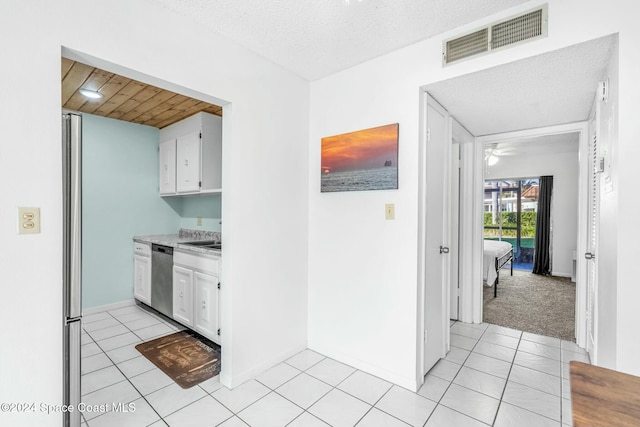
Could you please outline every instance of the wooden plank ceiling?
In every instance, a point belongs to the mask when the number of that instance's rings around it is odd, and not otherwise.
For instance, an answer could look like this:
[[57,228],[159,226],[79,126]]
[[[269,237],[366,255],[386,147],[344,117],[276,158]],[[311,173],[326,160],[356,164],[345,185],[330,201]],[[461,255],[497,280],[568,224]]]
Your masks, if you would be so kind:
[[[217,115],[222,117],[222,110],[221,106],[214,105],[134,80],[71,60],[62,57],[62,107],[68,109],[155,127],[162,128],[202,111]],[[90,99],[80,94],[78,89],[88,89],[100,92],[104,96],[99,99]]]

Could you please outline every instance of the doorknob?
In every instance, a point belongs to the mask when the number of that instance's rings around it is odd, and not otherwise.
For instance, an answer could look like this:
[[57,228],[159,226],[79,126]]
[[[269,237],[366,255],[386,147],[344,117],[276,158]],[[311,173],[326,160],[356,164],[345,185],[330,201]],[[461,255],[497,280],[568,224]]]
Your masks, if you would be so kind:
[[439,246],[441,247],[439,248],[440,254],[448,254],[450,250],[448,247]]
[[591,253],[585,253],[585,259],[586,259],[590,260],[595,259],[595,254]]

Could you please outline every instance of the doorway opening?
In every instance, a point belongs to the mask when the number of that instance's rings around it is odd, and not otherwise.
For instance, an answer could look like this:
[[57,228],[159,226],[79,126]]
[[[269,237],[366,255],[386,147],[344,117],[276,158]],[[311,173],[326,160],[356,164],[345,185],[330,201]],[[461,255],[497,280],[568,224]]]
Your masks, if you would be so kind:
[[[542,128],[519,132],[515,138],[513,133],[500,134],[482,138],[485,150],[482,212],[484,249],[483,254],[483,278],[492,277],[483,284],[482,321],[539,335],[558,337],[568,341],[575,340],[577,290],[575,285],[574,258],[578,247],[581,168],[579,153],[585,134],[578,129],[586,127],[585,122],[574,125],[574,130],[555,127]],[[512,251],[513,274],[507,274],[502,264],[494,266],[488,242],[499,240]]]
[[[134,348],[139,343],[174,333],[185,328],[185,322],[165,317],[145,305],[144,294],[151,299],[149,284],[152,274],[152,254],[138,251],[133,236],[172,235],[183,238],[181,230],[193,230],[198,240],[221,231],[222,192],[219,179],[216,186],[207,184],[223,174],[220,151],[214,152],[218,160],[216,174],[212,172],[210,153],[215,150],[206,145],[207,132],[216,134],[218,141],[226,137],[220,126],[213,129],[204,118],[200,128],[198,160],[192,162],[198,169],[200,181],[191,192],[176,190],[175,173],[173,194],[162,193],[162,156],[159,152],[162,130],[198,117],[215,118],[229,134],[231,111],[229,103],[68,49],[63,48],[61,80],[63,112],[82,118],[82,151],[76,151],[85,167],[76,168],[81,182],[82,209],[77,212],[82,219],[78,226],[83,241],[70,250],[83,254],[81,264],[84,268],[78,275],[83,279],[82,328],[76,351],[83,362],[73,365],[64,375],[83,378],[76,390],[89,400],[91,393],[114,386],[113,379],[127,379],[128,388],[143,393],[138,386],[156,369]],[[220,339],[214,328],[205,329],[204,320],[209,325],[218,324],[219,316],[216,284],[208,279],[219,274],[218,260],[214,272],[194,269],[190,292],[192,317],[186,326],[212,341],[230,339],[231,324]],[[82,97],[78,91],[85,88],[101,93],[103,98],[92,101]],[[223,345],[221,360],[227,357],[228,345]],[[89,417],[101,414],[84,414]]]
[[[546,172],[527,173],[520,171],[504,173],[499,176],[485,175],[485,145],[512,140],[568,134],[577,134],[579,152],[577,206],[587,206],[588,186],[588,119],[598,83],[604,78],[617,45],[617,35],[611,35],[521,60],[430,84],[423,88],[445,108],[448,114],[468,130],[475,140],[462,163],[459,182],[470,182],[474,190],[468,193],[460,192],[460,200],[469,202],[469,207],[460,206],[459,253],[469,250],[473,255],[468,258],[460,257],[459,298],[459,320],[470,323],[482,323],[482,256],[484,201],[484,181],[489,180],[543,176]],[[576,294],[574,309],[576,315],[575,330],[577,346],[586,347],[586,261],[573,253],[586,253],[588,215],[586,209],[576,209],[571,212],[579,233],[569,254],[569,268],[561,272],[571,278],[575,264]],[[429,304],[436,305],[440,301],[424,302],[419,297],[419,310],[430,308]],[[449,287],[447,281],[448,295],[453,295],[454,286]],[[577,59],[581,74],[575,73]],[[424,126],[424,134],[428,135],[428,127]],[[469,270],[469,278],[462,275]],[[554,234],[561,230],[556,226]],[[418,343],[423,340],[419,334]],[[466,233],[462,233],[464,223]]]

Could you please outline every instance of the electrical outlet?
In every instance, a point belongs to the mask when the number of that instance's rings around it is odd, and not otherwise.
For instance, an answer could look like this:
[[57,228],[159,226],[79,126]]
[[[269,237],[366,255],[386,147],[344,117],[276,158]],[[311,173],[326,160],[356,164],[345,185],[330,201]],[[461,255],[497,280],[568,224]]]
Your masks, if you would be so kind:
[[18,207],[18,234],[40,234],[40,208],[30,207]]
[[197,226],[202,226],[203,224],[202,218],[201,216],[197,216]]
[[385,219],[388,220],[394,220],[395,218],[395,208],[394,204],[386,204],[385,207]]

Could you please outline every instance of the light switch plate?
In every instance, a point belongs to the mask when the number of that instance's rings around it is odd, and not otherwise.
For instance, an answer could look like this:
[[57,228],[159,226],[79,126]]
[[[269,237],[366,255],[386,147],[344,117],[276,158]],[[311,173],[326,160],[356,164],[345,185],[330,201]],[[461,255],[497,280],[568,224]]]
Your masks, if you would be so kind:
[[393,204],[386,204],[385,207],[385,219],[388,220],[394,220],[395,218],[395,205]]
[[40,234],[40,208],[34,207],[18,207],[18,234]]

